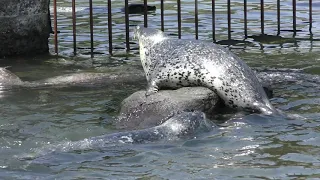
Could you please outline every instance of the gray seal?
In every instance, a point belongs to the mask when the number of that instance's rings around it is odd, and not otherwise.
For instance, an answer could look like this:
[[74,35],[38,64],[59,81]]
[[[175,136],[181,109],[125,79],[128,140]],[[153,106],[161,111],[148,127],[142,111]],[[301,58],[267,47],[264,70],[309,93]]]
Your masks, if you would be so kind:
[[192,40],[174,39],[167,36],[160,30],[153,29],[137,26],[134,30],[134,38],[138,40],[139,44],[140,56],[141,62],[147,78],[148,84],[146,95],[148,96],[163,88],[172,88],[174,89],[186,86],[203,86],[208,88],[215,92],[228,106],[235,108],[252,112],[258,112],[269,115],[279,113],[271,104],[263,88],[255,74],[249,67],[249,66],[233,53],[223,47],[211,42],[205,42],[197,40]]
[[181,138],[185,138],[189,136],[195,136],[197,133],[210,131],[215,125],[206,119],[205,113],[198,111],[190,112],[184,111],[173,115],[167,119],[164,123],[157,126],[140,130],[136,130],[111,134],[96,137],[93,139],[102,139],[105,141],[111,142],[134,143],[142,143],[158,141],[163,140],[173,140]]
[[206,119],[205,114],[201,112],[197,111],[191,112],[183,111],[168,118],[168,120],[162,124],[154,127],[138,130],[114,133],[93,137],[78,141],[70,142],[70,141],[57,144],[51,144],[47,146],[37,149],[33,153],[29,154],[24,154],[18,157],[21,160],[33,160],[39,157],[44,156],[50,153],[55,152],[66,152],[70,151],[88,149],[109,147],[114,144],[124,144],[122,143],[131,144],[137,144],[160,141],[173,141],[190,137],[196,137],[200,133],[204,132],[208,132],[214,129],[216,125]]

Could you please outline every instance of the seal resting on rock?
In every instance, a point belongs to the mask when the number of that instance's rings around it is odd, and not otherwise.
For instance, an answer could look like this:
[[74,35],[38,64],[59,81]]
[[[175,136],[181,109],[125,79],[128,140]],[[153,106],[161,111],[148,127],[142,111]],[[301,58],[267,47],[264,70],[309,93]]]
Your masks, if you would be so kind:
[[174,89],[186,86],[203,86],[208,88],[215,92],[229,107],[263,113],[268,115],[278,113],[278,112],[271,104],[256,75],[249,67],[249,66],[233,53],[223,47],[210,42],[206,42],[195,40],[172,39],[159,30],[137,26],[134,30],[134,38],[139,40],[140,57],[146,76],[148,82],[148,86],[146,94],[148,96],[156,92],[162,88],[172,88]]

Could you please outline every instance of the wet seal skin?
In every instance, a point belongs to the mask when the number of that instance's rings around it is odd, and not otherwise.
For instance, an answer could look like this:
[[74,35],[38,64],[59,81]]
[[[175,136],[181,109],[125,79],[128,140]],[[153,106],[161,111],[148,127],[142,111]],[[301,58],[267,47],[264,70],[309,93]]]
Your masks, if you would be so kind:
[[53,88],[70,87],[74,86],[91,87],[102,87],[116,84],[131,83],[141,83],[145,84],[145,82],[141,82],[144,78],[144,73],[136,70],[137,69],[122,70],[129,73],[118,72],[112,73],[96,73],[86,72],[70,73],[41,80],[31,81],[23,81],[16,75],[9,70],[8,71],[8,67],[0,67],[0,86],[5,89],[9,89],[17,87],[17,88],[21,87],[26,88],[44,88],[49,87]]
[[225,104],[233,108],[244,110],[251,112],[259,112],[267,115],[278,114],[278,111],[273,107],[256,75],[249,66],[233,53],[221,46],[210,42],[205,42],[197,40],[192,40],[174,39],[169,37],[159,30],[137,26],[134,30],[134,38],[138,40],[139,44],[140,56],[141,62],[148,82],[148,86],[146,96],[156,93],[159,89],[168,88],[176,89],[181,87],[192,86],[203,86],[208,88],[215,92],[223,100]]
[[115,144],[137,144],[154,142],[161,141],[173,141],[181,139],[196,137],[199,133],[212,131],[217,125],[206,119],[204,113],[197,111],[183,111],[168,118],[163,124],[145,129],[120,132],[102,135],[85,139],[83,140],[70,142],[70,141],[57,144],[51,144],[35,150],[35,152],[31,153],[23,154],[17,157],[20,160],[34,160],[39,157],[47,155],[53,152],[69,152],[73,150],[98,148],[109,147]]
[[211,121],[207,120],[205,114],[199,111],[184,111],[173,115],[165,120],[165,122],[157,126],[139,130],[135,130],[110,134],[105,135],[96,137],[93,139],[101,139],[108,142],[135,143],[141,143],[152,142],[162,140],[172,140],[180,138],[185,138],[189,136],[193,136],[200,132],[204,132],[209,131],[215,126]]

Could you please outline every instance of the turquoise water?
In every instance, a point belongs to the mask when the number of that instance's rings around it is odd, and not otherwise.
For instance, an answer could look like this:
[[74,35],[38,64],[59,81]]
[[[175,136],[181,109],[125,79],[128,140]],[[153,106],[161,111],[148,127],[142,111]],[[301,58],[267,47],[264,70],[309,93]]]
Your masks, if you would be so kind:
[[[24,88],[8,90],[1,90],[0,97],[1,120],[0,127],[0,179],[7,179],[308,179],[320,179],[320,104],[320,86],[318,81],[300,78],[291,83],[278,83],[274,88],[274,98],[270,100],[274,106],[289,114],[303,116],[292,120],[267,118],[256,116],[248,116],[241,120],[231,121],[212,131],[197,135],[196,138],[140,144],[92,144],[84,139],[118,131],[109,122],[116,116],[122,100],[137,90],[145,89],[145,83],[143,79],[133,83],[123,83],[94,86],[31,88]],[[68,73],[95,72],[107,73],[112,71],[119,72],[127,68],[133,71],[142,71],[136,44],[131,44],[132,49],[128,55],[125,54],[124,15],[121,10],[125,3],[113,2],[113,24],[115,56],[108,56],[107,15],[105,11],[106,1],[92,1],[97,9],[94,18],[95,56],[92,60],[88,54],[90,45],[89,41],[88,11],[83,9],[88,6],[87,1],[77,1],[79,9],[77,23],[78,55],[73,57],[71,14],[67,7],[71,7],[71,1],[60,1],[58,10],[59,40],[59,57],[49,56],[42,56],[31,58],[17,58],[13,60],[0,60],[1,66],[12,66],[10,70],[26,81],[39,80]],[[238,55],[252,67],[266,68],[270,74],[274,73],[270,68],[287,68],[291,71],[296,68],[301,68],[305,74],[320,76],[320,56],[319,28],[320,10],[319,3],[314,2],[313,40],[310,40],[308,22],[308,1],[298,1],[297,28],[300,30],[293,39],[293,32],[281,31],[282,39],[266,38],[258,41],[253,38],[245,39],[245,42],[225,46]],[[212,40],[211,25],[211,1],[199,1],[199,40]],[[185,1],[182,7],[182,38],[194,38],[193,1]],[[232,39],[244,40],[241,1],[233,1],[232,12]],[[223,40],[227,39],[226,4],[222,1],[217,1],[216,40]],[[249,14],[248,35],[260,35],[259,1],[248,1]],[[165,1],[165,31],[173,35],[177,34],[176,1]],[[265,7],[266,13],[265,33],[269,35],[277,35],[275,2],[268,0]],[[282,1],[281,29],[291,29],[291,1]],[[160,28],[160,5],[156,0],[149,3],[157,6],[157,10],[148,15],[148,25],[153,28]],[[130,15],[130,25],[143,24],[143,15]],[[279,82],[286,77],[278,77]]]

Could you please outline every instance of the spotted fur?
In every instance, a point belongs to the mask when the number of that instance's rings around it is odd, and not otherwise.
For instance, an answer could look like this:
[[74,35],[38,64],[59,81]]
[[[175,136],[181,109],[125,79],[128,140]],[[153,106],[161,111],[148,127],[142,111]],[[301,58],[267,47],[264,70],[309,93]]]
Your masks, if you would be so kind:
[[174,88],[178,88],[186,86],[202,86],[207,87],[214,91],[229,106],[235,108],[261,112],[265,114],[271,114],[277,112],[269,101],[265,93],[254,72],[238,57],[228,50],[220,46],[210,42],[206,42],[195,40],[172,39],[167,36],[161,31],[137,26],[134,32],[135,36],[139,41],[141,61],[148,81],[148,87],[146,95],[154,94],[160,89],[164,87]]

